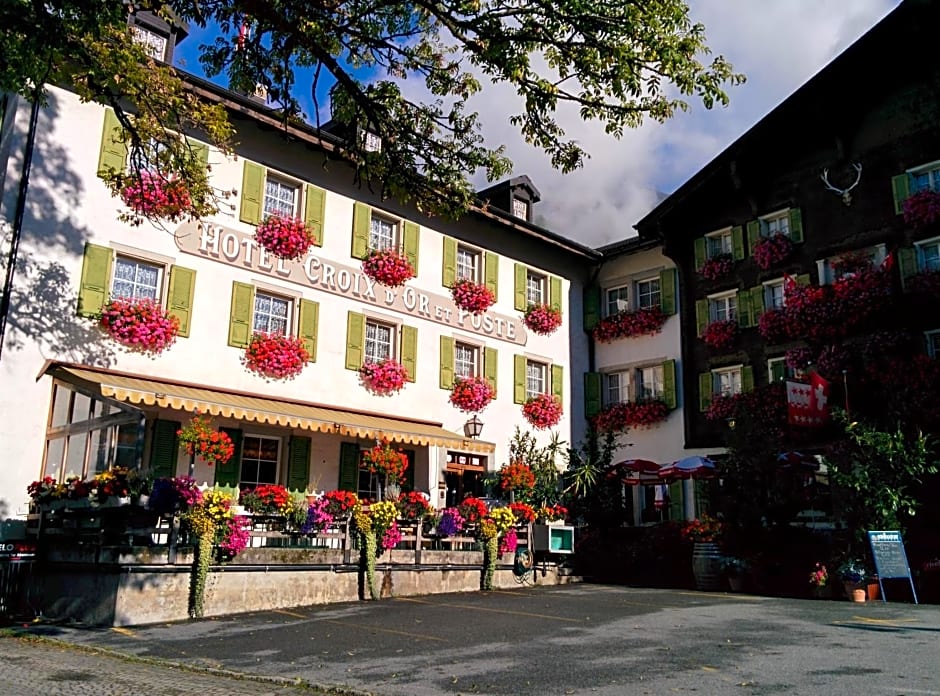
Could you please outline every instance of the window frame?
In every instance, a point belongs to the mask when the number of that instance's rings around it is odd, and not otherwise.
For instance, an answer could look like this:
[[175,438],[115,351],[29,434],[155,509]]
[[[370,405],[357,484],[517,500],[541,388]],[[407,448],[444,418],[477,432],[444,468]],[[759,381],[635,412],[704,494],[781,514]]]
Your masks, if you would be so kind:
[[[242,442],[239,465],[239,487],[254,487],[260,485],[276,485],[280,479],[282,460],[284,452],[283,445],[284,445],[283,438],[278,436],[265,433],[253,432],[244,431],[242,435]],[[244,478],[245,470],[245,461],[246,441],[250,438],[257,438],[260,440],[273,440],[277,442],[277,452],[275,462],[275,471],[272,481],[249,481]],[[262,461],[269,461],[259,459],[257,460],[259,468]],[[256,470],[255,475],[257,479],[260,471]]]
[[[550,364],[537,360],[526,358],[525,389],[525,395],[526,401],[541,395],[545,395],[550,393],[550,389],[549,372]],[[537,375],[537,380],[541,382],[540,392],[530,389],[530,368],[537,368],[541,374]]]
[[513,197],[512,202],[512,214],[516,217],[523,220],[528,220],[529,204],[527,200],[517,197]]
[[[728,227],[723,229],[708,233],[704,235],[705,241],[705,259],[708,260],[724,255],[733,255],[733,248],[734,248],[732,227]],[[712,243],[715,240],[719,240],[719,249],[713,252]]]
[[[664,399],[665,395],[665,377],[662,363],[639,366],[635,368],[634,383],[634,400],[638,401],[647,399],[651,400]],[[652,393],[645,394],[647,381],[644,374],[647,371],[653,371],[653,386]]]
[[[733,396],[743,392],[743,364],[718,368],[711,369],[712,379],[712,396]],[[728,375],[732,376],[732,381],[735,374],[737,378],[737,384],[731,386],[736,386],[738,390],[727,393],[722,389],[721,382],[722,375]]]
[[[252,315],[251,320],[252,334],[262,332],[262,333],[286,336],[293,336],[297,333],[295,324],[297,313],[296,309],[297,303],[297,298],[293,296],[275,291],[264,287],[259,287],[255,285],[252,302]],[[258,306],[259,296],[267,297],[273,300],[286,302],[287,308],[287,316],[285,320],[285,328],[283,333],[275,332],[269,330],[263,330],[256,328],[256,322],[258,314]],[[277,319],[276,315],[269,313],[269,319],[268,324],[269,328],[272,319]]]
[[[630,285],[628,284],[623,284],[605,288],[604,292],[605,296],[605,303],[604,307],[605,315],[609,317],[631,309],[630,299],[632,295]],[[618,303],[616,311],[612,311],[612,304],[611,293],[622,291],[627,295],[623,298],[617,298],[613,301]]]
[[[788,238],[791,236],[790,223],[790,209],[786,208],[759,217],[760,229],[760,233],[762,237],[769,237],[775,234],[782,234]],[[771,230],[771,224],[778,221],[782,221],[786,226],[786,231],[782,232],[779,230]]]
[[[605,406],[610,406],[623,403],[627,403],[631,401],[632,387],[632,377],[630,369],[623,369],[603,373],[603,402]],[[616,401],[611,398],[611,395],[614,390],[611,385],[611,379],[617,377],[618,384],[616,388],[617,396]]]
[[[369,315],[365,315],[364,337],[363,348],[363,362],[380,362],[387,359],[398,360],[398,342],[400,330],[400,325],[388,320],[375,317]],[[374,346],[376,338],[369,339],[369,329],[370,325],[379,329],[388,329],[389,333],[389,339],[388,343],[389,351],[387,356],[377,359],[375,355],[371,355],[369,349],[370,341]]]
[[929,330],[924,332],[927,353],[931,358],[940,359],[940,329],[936,329],[934,330]]
[[[914,243],[916,254],[918,272],[935,271],[940,271],[940,236],[936,236],[928,239],[920,240]],[[924,247],[933,247],[937,249],[937,258],[932,267],[928,266],[925,256]]]
[[779,356],[777,357],[769,358],[766,360],[768,383],[773,384],[775,380],[773,374],[773,365],[780,363],[784,364],[784,380],[797,378],[796,371],[787,365],[785,356]]
[[[399,251],[401,246],[401,233],[402,229],[401,220],[397,219],[373,209],[370,216],[369,223],[369,235],[367,248],[370,250],[390,250]],[[374,227],[376,223],[388,225],[390,229],[390,240],[387,245],[381,240],[376,237]],[[382,245],[375,244],[376,241],[382,241]]]
[[[170,42],[170,37],[150,27],[136,23],[132,23],[131,28],[134,42],[143,47],[148,56],[161,62],[167,62],[167,53]],[[158,56],[154,51],[147,49],[157,49],[154,44],[150,39],[155,38],[162,40],[162,50]]]
[[[458,339],[454,339],[454,376],[463,378],[478,377],[482,377],[482,359],[481,361],[482,350],[480,345]],[[460,369],[459,353],[462,349],[468,350],[472,355],[470,375],[461,374]]]
[[[465,279],[478,284],[482,282],[484,257],[481,249],[458,242],[455,257],[455,264],[456,280],[461,280]],[[461,254],[471,257],[473,261],[471,274],[467,275],[463,274],[462,270],[465,266],[461,264]]]
[[837,253],[816,261],[818,276],[820,280],[820,285],[830,285],[843,276],[836,278],[832,269],[832,262],[849,253],[856,253],[870,251],[872,259],[872,268],[878,268],[884,261],[887,254],[886,245],[883,243],[867,246],[856,249],[848,250]]
[[[738,317],[737,294],[738,290],[731,290],[713,294],[707,296],[708,306],[708,313],[709,323],[717,321],[737,321]],[[718,304],[724,302],[724,311],[727,316],[723,318],[719,317]],[[733,300],[733,312],[730,304]]]
[[[657,275],[638,279],[634,283],[635,309],[649,309],[661,306],[662,298],[661,278],[658,274]],[[642,284],[651,284],[656,283],[656,288],[655,292],[644,293],[641,289]],[[643,300],[644,296],[655,297],[655,302],[650,302],[645,305]]]
[[[769,311],[783,309],[786,305],[785,280],[782,278],[769,281],[765,281],[762,285],[764,290],[764,307]],[[774,299],[774,291],[778,289],[780,292],[780,303],[778,306]]]
[[[269,212],[268,205],[269,196],[267,188],[269,182],[273,182],[282,187],[292,189],[294,193],[292,209],[288,216],[296,218],[300,216],[300,212],[303,204],[304,186],[302,182],[265,167],[265,174],[262,192],[261,211],[261,219],[263,220],[267,217],[277,215],[286,215],[279,210]],[[279,197],[273,200],[280,201]]]
[[[526,284],[525,289],[527,306],[547,304],[547,294],[548,276],[528,268],[526,270]],[[537,285],[538,295],[538,301],[533,301],[532,296],[533,284]]]
[[[908,177],[909,185],[909,192],[911,195],[925,190],[940,191],[940,160],[936,160],[907,170],[906,173]],[[919,186],[916,181],[917,176],[927,175],[928,179],[928,186]]]
[[[115,283],[119,280],[117,275],[118,265],[122,260],[136,264],[138,268],[142,266],[148,266],[157,270],[156,292],[154,297],[146,297],[164,306],[167,293],[168,263],[140,256],[120,250],[112,249],[113,254],[112,261],[111,275],[109,283],[109,297],[113,298],[134,299],[140,299],[145,297],[137,294],[127,295],[123,294],[119,295],[115,292]],[[136,276],[131,286],[137,287]]]

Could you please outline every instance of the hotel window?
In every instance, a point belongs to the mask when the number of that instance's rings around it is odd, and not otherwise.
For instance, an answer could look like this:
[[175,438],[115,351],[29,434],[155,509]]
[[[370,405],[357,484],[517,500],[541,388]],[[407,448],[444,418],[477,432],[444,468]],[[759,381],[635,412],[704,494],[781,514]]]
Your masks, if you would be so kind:
[[120,255],[117,255],[114,262],[114,268],[111,289],[111,296],[130,299],[149,299],[161,303],[162,297],[162,280],[164,272],[163,266]]
[[526,399],[530,399],[540,395],[548,393],[547,378],[547,365],[543,363],[527,360],[526,365]]
[[742,369],[739,367],[732,367],[712,371],[713,379],[713,393],[724,396],[729,396],[738,394],[742,392]]
[[480,362],[479,358],[480,350],[477,346],[459,342],[454,343],[454,373],[456,377],[467,378],[479,376],[480,373],[479,368]]
[[940,237],[915,243],[918,257],[918,271],[940,271]]
[[397,228],[397,223],[387,218],[377,215],[373,213],[370,223],[369,234],[369,248],[376,250],[388,250],[397,248],[396,234]]
[[636,286],[637,308],[647,309],[660,306],[661,302],[661,297],[660,278],[658,277],[637,281]]
[[707,258],[712,258],[726,254],[730,255],[733,251],[732,231],[730,229],[717,232],[705,235]]
[[912,194],[927,190],[940,191],[940,164],[935,163],[913,170],[909,173],[910,179],[910,193]]
[[297,216],[300,186],[268,174],[265,183],[263,206],[263,217],[272,216],[293,217]]
[[371,320],[367,320],[365,338],[365,360],[369,362],[381,362],[394,356],[394,344],[395,328],[390,325],[381,323]]
[[529,305],[537,305],[545,303],[545,295],[546,277],[542,275],[529,270],[526,276],[526,300]]
[[147,55],[156,60],[161,61],[165,61],[167,42],[167,38],[160,34],[147,28],[134,24],[131,28],[134,42],[143,47]]
[[656,365],[637,368],[636,373],[636,387],[635,391],[637,400],[648,399],[662,399],[665,393],[664,386],[664,373],[662,365]]
[[367,152],[381,152],[382,148],[382,140],[380,136],[370,131],[363,131],[363,149]]
[[784,284],[783,279],[764,284],[764,298],[765,306],[768,310],[781,309],[785,306],[785,299]]
[[610,405],[624,403],[630,401],[630,375],[629,371],[622,371],[605,374],[605,405]]
[[781,234],[786,236],[790,236],[790,220],[788,210],[761,218],[761,232],[763,236],[772,236],[776,234]]
[[630,310],[629,299],[629,290],[628,286],[621,286],[606,290],[606,304],[607,316],[612,316],[624,311]]
[[933,358],[940,359],[940,330],[933,330],[935,331],[926,332],[925,336],[926,340],[927,353]]
[[792,368],[788,366],[785,357],[773,358],[767,360],[768,372],[768,379],[769,383],[779,382],[796,376],[796,371]]
[[280,438],[257,435],[245,434],[242,444],[242,453],[240,487],[252,487],[262,484],[277,484],[279,454],[281,442]]
[[480,283],[481,257],[481,253],[474,249],[462,245],[458,245],[456,255],[456,271],[457,279],[462,280],[468,280],[476,283]]
[[528,219],[528,202],[518,198],[513,198],[512,205],[513,215],[521,219],[526,220]]
[[737,319],[737,296],[736,291],[719,296],[708,297],[709,309],[709,321],[732,321]]
[[854,277],[861,268],[878,268],[886,258],[886,247],[883,243],[874,246],[858,249],[837,254],[822,260],[817,261],[817,268],[820,284],[830,284],[840,279]]
[[285,336],[291,333],[293,300],[261,291],[256,289],[254,300],[254,308],[252,326],[255,332],[274,334]]

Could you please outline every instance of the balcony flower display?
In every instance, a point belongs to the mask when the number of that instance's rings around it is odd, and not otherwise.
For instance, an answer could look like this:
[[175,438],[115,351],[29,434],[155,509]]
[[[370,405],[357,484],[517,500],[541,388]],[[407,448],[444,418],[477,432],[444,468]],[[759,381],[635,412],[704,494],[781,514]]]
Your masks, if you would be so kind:
[[633,402],[624,402],[610,405],[601,411],[594,419],[595,428],[602,432],[613,432],[624,431],[630,428],[650,428],[668,418],[669,410],[665,402],[660,399],[643,399]]
[[908,292],[933,299],[940,299],[940,271],[935,270],[931,271],[923,271],[912,275],[907,278],[906,284],[906,288]]
[[525,524],[535,522],[537,514],[534,508],[529,504],[522,502],[511,502],[508,506],[511,511],[512,511],[518,522]]
[[458,508],[450,507],[452,508],[445,508],[441,513],[437,523],[437,530],[439,535],[443,537],[455,536],[464,529],[466,522]]
[[620,338],[626,338],[644,335],[653,335],[660,332],[667,318],[659,306],[648,307],[630,311],[624,311],[601,319],[592,331],[594,339],[602,343],[609,343]]
[[546,429],[558,424],[563,414],[562,405],[558,398],[549,394],[541,394],[527,400],[523,406],[523,414],[527,421],[536,429]]
[[542,506],[537,512],[537,518],[540,523],[559,521],[563,521],[568,516],[568,509],[557,503],[550,506]]
[[320,497],[308,503],[306,519],[301,525],[300,530],[301,534],[312,534],[323,531],[332,525],[334,521],[334,517],[330,512],[330,501],[325,497]]
[[798,374],[805,372],[806,368],[814,361],[814,352],[810,349],[805,347],[801,347],[786,351],[785,356],[786,366]]
[[469,279],[464,278],[456,281],[451,288],[451,296],[457,307],[471,314],[478,315],[484,312],[495,303],[496,299],[492,291],[483,284],[477,283]]
[[477,523],[488,514],[488,507],[485,502],[475,497],[467,497],[457,506],[457,510],[467,525]]
[[172,345],[178,335],[180,326],[178,318],[171,315],[159,304],[148,298],[113,298],[105,304],[100,315],[99,324],[115,341],[132,350],[157,355]]
[[421,492],[415,491],[411,491],[400,495],[398,502],[401,519],[409,521],[419,521],[430,515],[432,512],[427,496]]
[[907,198],[903,203],[903,216],[905,223],[917,227],[926,226],[940,219],[940,193],[930,190],[923,190]]
[[401,449],[393,449],[388,439],[384,437],[378,444],[363,453],[363,462],[370,472],[384,476],[387,483],[396,484],[400,482],[409,465],[407,457]]
[[501,556],[508,553],[514,553],[518,546],[518,536],[515,528],[511,528],[499,537],[498,554]]
[[472,413],[482,411],[495,397],[495,390],[484,377],[476,377],[462,378],[458,377],[452,388],[449,400],[451,404],[463,412]]
[[734,394],[717,394],[712,396],[711,402],[703,414],[707,420],[715,422],[724,421],[734,417],[738,402],[738,395]]
[[350,491],[334,490],[325,493],[323,497],[327,502],[326,512],[335,518],[344,519],[350,515],[360,502],[356,494]]
[[735,417],[739,413],[747,413],[752,420],[766,424],[775,425],[781,429],[787,424],[786,388],[784,382],[775,382],[744,393],[724,395],[714,395],[710,404],[704,414],[706,419],[715,422],[725,421]]
[[243,360],[247,369],[262,376],[273,379],[290,379],[296,377],[303,369],[310,358],[300,338],[273,333],[258,332],[253,334],[246,349]]
[[793,243],[787,235],[777,233],[767,237],[761,237],[756,243],[752,252],[755,262],[759,268],[766,270],[777,264],[787,259],[793,251]]
[[393,394],[402,389],[408,378],[407,368],[389,357],[381,362],[365,362],[359,371],[360,378],[365,388],[376,395],[385,396]]
[[176,222],[184,218],[191,205],[191,197],[186,183],[182,179],[169,178],[155,172],[141,171],[137,176],[127,177],[125,186],[120,190],[120,198],[133,212],[132,222],[139,224],[144,218],[155,219],[163,219]]
[[734,342],[738,333],[738,323],[734,320],[719,320],[709,323],[705,328],[701,337],[704,342],[709,346],[716,349],[728,349]]
[[219,555],[224,559],[231,559],[246,548],[250,542],[250,527],[251,523],[248,517],[239,515],[232,517],[217,527],[216,539]]
[[368,253],[362,262],[363,273],[378,283],[390,287],[397,287],[401,286],[410,279],[415,277],[415,270],[405,255],[396,249],[384,249],[378,250],[372,249]]
[[706,260],[699,272],[702,277],[708,280],[716,280],[727,275],[732,271],[734,262],[731,254],[719,254]]
[[130,494],[130,489],[128,479],[128,469],[124,467],[114,467],[108,470],[103,471],[95,475],[91,483],[90,497],[96,500],[100,503],[111,497],[122,498],[127,498]]
[[230,437],[225,432],[213,429],[209,417],[201,416],[197,412],[186,426],[177,431],[180,444],[188,454],[201,457],[207,464],[212,465],[216,463],[225,464],[234,454],[234,445]]
[[790,338],[789,322],[785,310],[781,309],[772,309],[764,312],[760,317],[758,323],[758,330],[763,339],[769,343],[782,343]]
[[28,485],[27,492],[32,501],[38,504],[47,503],[61,498],[62,492],[56,479],[51,476],[45,476],[42,480],[34,481]]
[[541,335],[550,335],[561,326],[562,320],[562,316],[561,311],[547,304],[537,304],[528,306],[524,314],[523,319],[525,326],[535,333]]
[[255,239],[260,246],[275,256],[288,260],[298,260],[304,257],[310,247],[316,240],[314,233],[304,220],[289,216],[273,215],[265,218],[257,227],[255,233]]
[[503,466],[499,472],[499,485],[501,490],[506,493],[513,494],[526,494],[532,491],[536,482],[535,476],[531,468],[523,462],[517,461]]
[[288,515],[293,507],[293,502],[290,494],[284,486],[272,484],[260,484],[252,489],[246,489],[241,492],[240,503],[251,512],[264,515]]

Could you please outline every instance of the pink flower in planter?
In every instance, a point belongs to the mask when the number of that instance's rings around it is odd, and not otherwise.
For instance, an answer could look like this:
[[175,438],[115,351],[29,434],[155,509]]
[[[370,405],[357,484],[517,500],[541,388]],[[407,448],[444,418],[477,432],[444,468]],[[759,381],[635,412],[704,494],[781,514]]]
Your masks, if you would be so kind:
[[731,254],[719,254],[706,260],[699,272],[706,280],[715,280],[728,274],[732,271],[734,262]]
[[465,278],[456,281],[451,289],[452,298],[458,307],[471,314],[477,315],[484,312],[495,303],[496,299],[493,293],[484,285]]
[[791,337],[788,317],[784,309],[773,309],[765,312],[760,316],[758,324],[758,330],[761,336],[769,343],[780,343],[787,340]]
[[630,428],[650,428],[663,421],[669,416],[669,410],[664,401],[657,399],[648,399],[635,402],[628,402],[613,404],[607,407],[593,419],[596,430],[603,432],[613,432],[624,431]]
[[546,429],[554,426],[560,421],[563,412],[560,400],[555,396],[548,394],[541,394],[527,400],[523,406],[523,414],[527,421],[536,429]]
[[767,237],[761,237],[757,242],[752,252],[755,262],[761,269],[766,270],[788,258],[792,252],[793,248],[793,244],[788,235],[777,233]]
[[367,362],[363,364],[359,371],[361,381],[367,390],[377,395],[383,396],[395,393],[402,389],[408,378],[408,373],[405,367],[394,360],[389,358],[381,362]]
[[940,193],[930,190],[925,190],[914,194],[903,202],[903,216],[905,223],[918,227],[928,225],[940,219]]
[[315,241],[315,235],[304,220],[298,218],[274,215],[266,218],[256,229],[255,238],[259,245],[276,256],[289,260],[298,260],[304,256]]
[[814,352],[810,349],[805,347],[801,347],[786,351],[785,356],[785,361],[787,366],[798,374],[803,373],[814,360]]
[[549,335],[555,331],[562,323],[562,316],[561,311],[546,304],[539,304],[537,305],[529,305],[525,312],[523,319],[525,325],[534,332],[541,335]]
[[734,417],[740,395],[737,394],[733,395],[713,395],[710,403],[704,414],[706,419],[713,422],[725,420]]
[[390,287],[399,287],[410,279],[415,277],[415,270],[405,255],[394,249],[385,249],[381,250],[371,250],[362,262],[363,273],[380,284]]
[[609,343],[617,339],[646,335],[653,335],[660,332],[667,318],[659,306],[647,308],[641,308],[634,311],[624,311],[600,320],[593,330],[594,339],[602,343]]
[[176,222],[183,218],[191,204],[191,197],[184,181],[174,178],[168,178],[156,172],[141,171],[139,176],[129,178],[129,182],[121,191],[121,197],[124,203],[139,216],[151,218],[161,218]]
[[464,412],[480,412],[495,398],[495,390],[484,377],[471,377],[469,378],[457,378],[453,386],[449,400],[452,405]]
[[734,342],[737,336],[738,330],[738,323],[734,320],[720,320],[712,322],[705,327],[701,337],[704,342],[709,346],[716,349],[725,349],[731,346]]
[[303,369],[309,359],[309,355],[299,338],[277,334],[270,334],[258,332],[252,335],[243,358],[246,368],[263,376],[276,379],[289,379],[297,376]]
[[114,298],[104,305],[98,324],[115,340],[126,347],[139,352],[157,354],[168,348],[175,340],[179,331],[179,319],[171,315],[153,300],[142,298]]

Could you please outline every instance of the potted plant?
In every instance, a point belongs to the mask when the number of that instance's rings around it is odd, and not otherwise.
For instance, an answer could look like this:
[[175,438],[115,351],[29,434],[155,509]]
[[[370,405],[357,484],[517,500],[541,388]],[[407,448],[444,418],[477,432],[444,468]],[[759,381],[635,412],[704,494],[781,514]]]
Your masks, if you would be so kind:
[[368,253],[362,262],[363,273],[378,283],[391,287],[399,287],[415,276],[415,270],[405,255],[395,249],[388,249],[378,250],[372,249]]
[[693,555],[692,560],[693,572],[697,589],[704,590],[716,590],[721,589],[721,563],[723,556],[721,552],[719,543],[724,531],[724,523],[704,513],[700,518],[682,523],[680,530],[682,538],[693,543]]
[[527,400],[523,406],[523,414],[527,421],[536,429],[546,429],[554,426],[560,421],[563,413],[561,401],[551,394],[540,394]]
[[486,285],[474,282],[466,277],[455,282],[451,288],[451,295],[454,302],[457,307],[471,314],[478,315],[484,312],[495,303],[496,298]]
[[560,310],[547,304],[531,304],[527,308],[524,314],[523,319],[524,325],[538,335],[550,335],[561,326],[562,320],[562,315]]
[[243,360],[247,369],[262,376],[273,379],[290,379],[298,376],[307,363],[310,357],[300,338],[273,333],[256,332],[252,336],[246,349]]
[[261,247],[276,256],[288,260],[299,260],[306,254],[310,247],[316,240],[313,232],[304,220],[294,217],[277,215],[273,215],[265,218],[257,227],[255,233],[255,239]]
[[843,583],[846,595],[850,600],[858,602],[864,602],[866,596],[865,581],[869,574],[864,562],[856,558],[849,558],[838,566],[838,573]]
[[159,303],[147,298],[112,298],[103,307],[98,319],[99,326],[115,341],[129,349],[145,353],[158,354],[170,347],[178,335],[180,326],[178,318],[169,314]]
[[456,379],[451,391],[449,402],[461,411],[469,413],[482,411],[495,398],[496,392],[486,379],[482,377],[472,377],[464,378],[460,377]]
[[177,432],[180,444],[190,456],[199,456],[210,466],[216,463],[223,464],[227,463],[234,454],[234,445],[230,437],[224,431],[214,430],[208,417],[199,415],[198,410],[189,423]]
[[367,362],[363,364],[359,371],[360,378],[363,385],[367,390],[378,396],[388,396],[396,393],[403,388],[409,376],[406,367],[394,360],[389,358],[379,362]]
[[517,461],[503,466],[499,471],[499,486],[501,490],[509,495],[512,502],[515,502],[515,498],[517,494],[525,498],[531,493],[536,483],[536,479],[531,467],[521,461]]
[[[391,486],[398,487],[409,465],[407,455],[400,449],[392,449],[388,438],[383,438],[376,445],[363,453],[363,462],[370,472],[381,476],[386,490]],[[397,493],[393,496],[398,498]]]
[[273,484],[260,484],[252,489],[247,489],[241,492],[239,502],[247,510],[258,515],[288,515],[292,508],[292,500],[289,492],[284,486]]
[[734,320],[717,320],[708,324],[703,331],[701,337],[704,342],[711,347],[720,350],[729,348],[734,342],[737,336],[738,330],[738,323]]
[[126,179],[126,184],[120,191],[120,197],[133,213],[132,220],[138,224],[143,218],[156,219],[164,219],[174,222],[181,220],[186,214],[191,205],[191,198],[186,183],[181,179],[165,176],[159,173],[144,170]]
[[814,596],[819,597],[827,597],[830,589],[829,580],[829,573],[825,564],[817,562],[813,570],[809,576],[809,583],[813,591]]
[[733,258],[731,254],[718,254],[706,260],[703,265],[699,270],[699,274],[704,278],[708,280],[716,280],[730,273],[733,267]]
[[777,233],[767,237],[761,237],[756,243],[752,252],[755,261],[759,268],[766,270],[788,258],[792,252],[793,248],[793,243],[787,235]]

